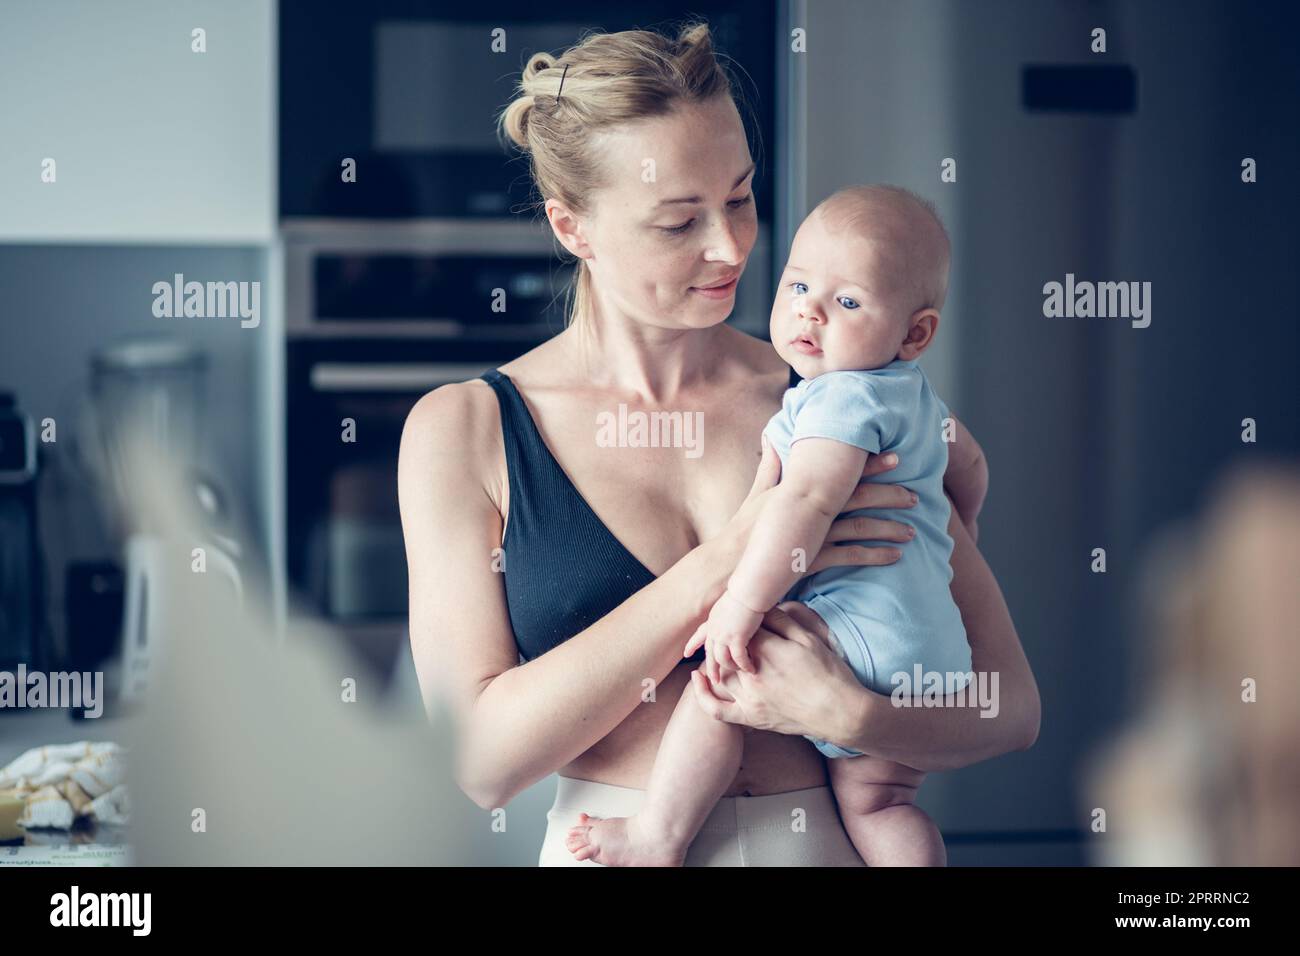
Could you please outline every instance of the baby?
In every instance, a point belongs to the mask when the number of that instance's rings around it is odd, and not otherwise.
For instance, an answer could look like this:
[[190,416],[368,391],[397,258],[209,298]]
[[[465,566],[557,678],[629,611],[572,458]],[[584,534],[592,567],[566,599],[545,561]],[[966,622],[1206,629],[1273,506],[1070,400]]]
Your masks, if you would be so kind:
[[[971,678],[971,656],[961,618],[950,592],[952,540],[947,531],[951,508],[943,490],[949,440],[974,441],[957,428],[916,362],[934,340],[947,288],[950,242],[931,206],[905,190],[887,186],[856,186],[832,195],[810,214],[797,232],[771,314],[770,335],[776,350],[802,377],[763,431],[782,461],[781,479],[758,519],[727,588],[684,651],[686,657],[705,644],[709,666],[756,670],[746,649],[767,611],[784,599],[803,601],[828,626],[827,641],[864,686],[888,695],[916,669],[943,674],[947,693],[959,689]],[[575,857],[609,865],[678,865],[715,804],[736,777],[743,747],[743,727],[714,719],[699,707],[688,684],[663,736],[641,810],[634,817],[601,819],[583,813],[565,842]],[[847,832],[867,865],[943,865],[947,860],[939,830],[913,800],[922,772],[832,742],[810,738],[828,760],[829,779]],[[917,495],[914,537],[892,565],[835,567],[802,577],[861,478],[869,454],[897,453],[899,466],[876,480],[903,484]],[[854,513],[889,519],[891,512],[865,509]]]

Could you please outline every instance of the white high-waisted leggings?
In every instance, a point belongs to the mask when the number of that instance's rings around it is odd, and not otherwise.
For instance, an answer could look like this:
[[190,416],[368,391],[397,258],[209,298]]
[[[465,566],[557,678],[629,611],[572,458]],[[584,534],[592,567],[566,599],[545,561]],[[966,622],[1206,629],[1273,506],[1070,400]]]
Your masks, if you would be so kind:
[[[724,797],[718,801],[687,853],[685,866],[864,866],[843,827],[829,786],[821,786],[775,794],[749,797]],[[591,860],[576,861],[563,843],[570,827],[577,825],[580,811],[598,817],[625,817],[638,812],[646,791],[559,776],[556,798],[547,815],[548,825],[539,856],[539,866],[600,866]]]

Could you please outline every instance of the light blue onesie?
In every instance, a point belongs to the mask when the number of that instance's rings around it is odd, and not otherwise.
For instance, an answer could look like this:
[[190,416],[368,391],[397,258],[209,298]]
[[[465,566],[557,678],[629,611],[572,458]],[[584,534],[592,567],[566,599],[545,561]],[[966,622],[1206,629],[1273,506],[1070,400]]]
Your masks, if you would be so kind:
[[[916,527],[916,537],[900,546],[901,558],[891,565],[830,567],[796,583],[785,599],[804,602],[827,623],[841,655],[865,687],[889,695],[899,683],[892,676],[905,672],[914,695],[922,692],[915,684],[915,667],[943,674],[945,691],[962,688],[970,678],[971,656],[961,616],[950,594],[952,538],[946,533],[951,509],[942,487],[949,454],[941,426],[948,413],[915,360],[896,360],[878,370],[825,372],[786,391],[782,409],[769,421],[764,431],[785,466],[793,443],[807,437],[831,438],[874,453],[897,452],[899,466],[868,481],[903,485],[918,494],[918,504],[902,513],[888,509],[862,509],[849,513],[903,521]],[[826,757],[859,756],[861,752],[808,736]]]

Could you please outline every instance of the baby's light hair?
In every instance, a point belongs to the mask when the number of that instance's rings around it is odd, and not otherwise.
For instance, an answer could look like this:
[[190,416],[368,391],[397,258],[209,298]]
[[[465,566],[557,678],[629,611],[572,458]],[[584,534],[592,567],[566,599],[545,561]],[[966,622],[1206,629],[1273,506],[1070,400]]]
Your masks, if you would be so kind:
[[910,314],[925,308],[942,309],[946,300],[950,265],[951,243],[947,230],[933,202],[905,188],[886,184],[845,186],[824,200],[813,210],[829,229],[854,232],[881,241],[891,259],[897,261],[900,278],[896,277],[892,289],[901,295],[899,303]]

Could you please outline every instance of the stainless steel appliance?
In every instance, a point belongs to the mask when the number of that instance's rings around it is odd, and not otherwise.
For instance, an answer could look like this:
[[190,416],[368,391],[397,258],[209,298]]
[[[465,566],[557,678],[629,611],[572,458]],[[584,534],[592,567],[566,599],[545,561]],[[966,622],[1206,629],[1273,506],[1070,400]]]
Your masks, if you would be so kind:
[[[667,0],[629,0],[615,5],[595,0],[572,0],[559,7],[543,7],[525,0],[496,0],[488,8],[439,0],[375,0],[353,4],[329,4],[325,14],[319,0],[280,0],[279,7],[279,195],[281,216],[363,219],[504,218],[529,199],[526,170],[522,162],[505,163],[494,122],[530,53],[566,49],[590,29],[610,31],[657,26],[667,30],[689,14],[708,19],[717,47],[735,60],[745,101],[751,106],[755,154],[774,142],[775,4],[772,0],[702,0],[688,9]],[[772,208],[770,178],[762,168],[754,183],[761,216]],[[355,181],[343,180],[343,160],[355,160]]]
[[[177,573],[178,557],[167,552],[147,510],[129,506],[140,468],[157,459],[175,463],[200,501],[212,482],[195,473],[204,441],[206,356],[183,341],[162,337],[141,337],[118,342],[97,352],[92,359],[91,402],[84,407],[80,446],[103,499],[104,512],[113,517],[121,535],[125,569],[122,644],[121,698],[136,702],[145,695],[160,647],[165,643],[162,608],[168,593],[167,576]],[[234,598],[242,599],[242,585],[236,562],[238,543],[206,529],[196,531],[195,546],[202,549],[202,568],[227,580]]]
[[324,221],[285,223],[284,234],[286,289],[286,466],[287,570],[293,595],[336,623],[383,673],[405,634],[407,604],[405,558],[396,493],[396,467],[401,430],[408,412],[422,394],[442,384],[470,379],[537,345],[563,327],[564,288],[572,271],[557,260],[549,231],[536,222],[508,220],[427,220],[385,224]]

